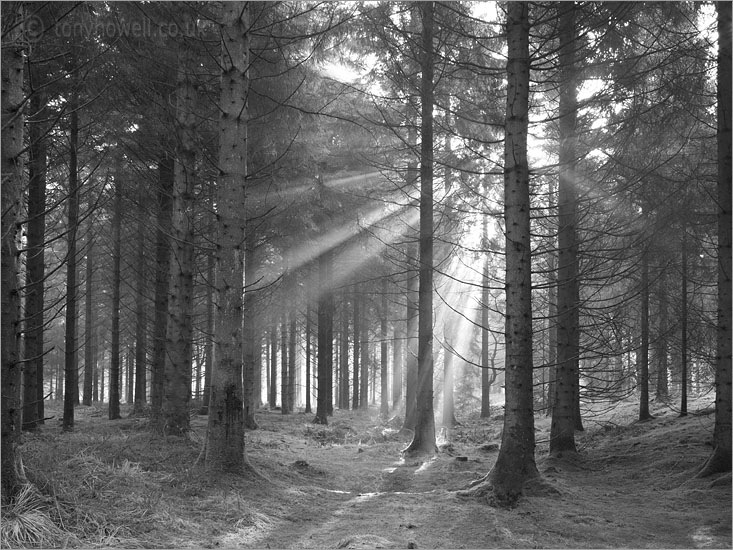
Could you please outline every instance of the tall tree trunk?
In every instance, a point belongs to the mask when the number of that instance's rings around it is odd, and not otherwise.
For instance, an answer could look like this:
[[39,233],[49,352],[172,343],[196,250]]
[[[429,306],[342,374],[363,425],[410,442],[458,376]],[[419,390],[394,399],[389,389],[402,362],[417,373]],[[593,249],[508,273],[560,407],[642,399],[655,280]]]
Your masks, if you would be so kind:
[[172,213],[172,197],[174,181],[174,159],[166,150],[158,160],[158,177],[157,220],[155,252],[155,307],[153,333],[153,347],[151,371],[151,425],[157,426],[162,413],[165,367],[167,343],[167,332],[170,274],[170,259],[171,249],[168,237],[171,233]]
[[[0,382],[2,389],[1,409],[0,476],[2,504],[7,505],[26,481],[19,448],[22,417],[21,390],[21,365],[19,353],[19,332],[20,310],[18,282],[18,227],[24,170],[22,152],[24,148],[23,79],[24,55],[21,25],[17,25],[3,36],[2,89],[2,133],[0,142],[1,152],[2,191],[0,199],[2,205],[0,270],[1,274],[0,291],[2,314],[0,318],[1,334],[0,353],[2,357]],[[14,9],[18,18],[23,18],[23,3],[3,7],[3,18],[10,17]]]
[[434,53],[433,48],[434,7],[433,2],[425,2],[420,4],[422,26],[421,71],[421,143],[420,166],[420,203],[419,278],[418,299],[419,303],[418,336],[418,378],[415,427],[413,439],[404,452],[407,456],[430,454],[436,452],[434,415],[433,408],[433,233],[433,108],[434,101],[433,76]]
[[134,404],[133,414],[144,414],[147,402],[146,390],[147,382],[147,313],[147,279],[145,249],[145,243],[147,231],[147,220],[141,211],[139,220],[138,231],[137,288],[135,350]]
[[558,3],[559,34],[560,38],[559,62],[561,73],[559,108],[559,140],[558,231],[557,310],[557,361],[555,379],[555,387],[550,440],[550,453],[557,457],[566,452],[576,452],[574,436],[576,395],[578,386],[578,358],[579,354],[577,333],[579,324],[578,297],[578,247],[576,234],[577,214],[576,169],[577,72],[575,65],[576,46],[575,7],[573,2]]
[[[556,386],[557,364],[558,332],[557,299],[557,252],[553,251],[557,246],[555,238],[553,240],[547,261],[548,279],[548,348],[547,361],[549,373],[548,379],[546,416],[549,417],[553,414],[555,404]],[[550,181],[548,197],[549,208],[552,208],[556,203],[555,198],[556,194],[554,186]]]
[[333,284],[332,277],[332,250],[325,250],[318,259],[319,291],[317,317],[318,315],[318,368],[317,407],[314,423],[327,425],[329,390],[331,383],[331,374],[333,367],[333,297],[332,292]]
[[341,313],[340,350],[339,357],[340,361],[339,398],[339,407],[342,409],[349,409],[349,317],[348,298],[346,292],[344,292],[342,302]]
[[642,243],[643,247],[641,261],[641,275],[640,279],[641,291],[641,303],[640,336],[641,340],[639,352],[639,383],[640,391],[639,420],[644,421],[652,418],[649,409],[649,252],[647,243]]
[[657,338],[658,344],[656,398],[658,400],[665,400],[668,396],[668,306],[666,282],[666,271],[668,266],[664,265],[661,270],[657,286],[659,309],[659,333]]
[[718,278],[717,345],[715,380],[716,393],[715,408],[715,426],[713,436],[713,453],[706,463],[699,475],[704,476],[731,470],[731,368],[732,346],[731,330],[733,325],[731,297],[732,241],[731,227],[732,223],[731,206],[731,172],[732,168],[731,147],[731,106],[732,102],[731,85],[732,76],[731,63],[731,2],[717,2],[719,35],[717,111],[718,121],[717,141],[718,149],[718,180],[717,184],[718,224]]
[[389,383],[388,360],[388,303],[387,299],[388,281],[386,277],[382,281],[382,289],[380,313],[380,336],[381,340],[380,345],[380,380],[381,384],[380,399],[380,414],[386,419],[389,414]]
[[[162,429],[168,435],[184,435],[190,428],[189,408],[192,370],[194,260],[194,196],[196,177],[196,145],[195,134],[198,122],[196,115],[197,93],[195,81],[193,54],[185,42],[180,47],[178,64],[176,118],[178,133],[177,161],[175,165],[172,200],[171,239],[172,251],[168,305],[168,322],[166,332],[166,356],[164,378]],[[184,17],[190,27],[192,20],[184,9]]]
[[296,374],[296,360],[297,356],[296,352],[297,334],[297,321],[296,317],[297,313],[297,309],[292,309],[290,313],[288,334],[289,338],[288,369],[288,396],[289,408],[291,412],[295,412],[297,379]]
[[402,430],[414,430],[416,422],[418,375],[418,348],[417,344],[418,324],[418,279],[416,266],[417,258],[417,249],[414,245],[408,248],[408,274],[406,298],[406,313],[407,317],[406,332],[407,351],[406,358],[405,416]]
[[688,265],[687,232],[685,227],[683,235],[682,250],[681,303],[681,340],[680,347],[681,369],[681,382],[680,380],[681,392],[680,415],[682,417],[687,416],[688,412],[688,348],[687,335],[688,331],[687,327],[688,319]]
[[109,391],[109,408],[108,415],[110,420],[119,419],[120,415],[120,298],[121,272],[121,228],[122,206],[122,160],[117,158],[114,175],[114,189],[112,227],[112,257],[113,263],[112,274],[111,336]]
[[354,336],[353,353],[353,362],[354,366],[353,381],[353,388],[352,409],[357,410],[360,405],[359,399],[360,379],[360,363],[361,329],[360,296],[359,288],[358,284],[354,284],[353,291],[353,332]]
[[284,415],[290,414],[289,391],[289,386],[290,382],[289,378],[288,351],[288,311],[286,310],[282,313],[280,334],[281,338],[280,352],[281,350],[281,413]]
[[491,386],[490,375],[489,362],[489,287],[490,283],[489,274],[489,256],[488,225],[488,213],[483,215],[482,224],[482,245],[484,249],[482,276],[481,322],[481,403],[480,418],[489,418],[491,402],[490,398]]
[[404,358],[403,347],[403,343],[404,335],[402,331],[403,321],[396,320],[393,326],[393,359],[392,382],[392,406],[395,410],[399,406],[402,399],[403,381],[403,362]]
[[220,27],[222,44],[219,150],[219,173],[217,207],[217,245],[216,250],[217,284],[215,344],[215,364],[212,373],[205,460],[207,472],[215,473],[226,471],[240,473],[248,465],[245,454],[242,373],[242,345],[244,258],[242,245],[245,241],[246,223],[241,213],[246,212],[245,190],[246,192],[248,120],[247,100],[249,91],[250,36],[249,6],[248,2],[231,2],[222,4],[222,23]]
[[[255,249],[257,242],[253,224],[251,218],[247,225],[245,240],[245,282],[243,334],[243,385],[245,428],[250,429],[258,429],[258,424],[256,418],[256,412],[259,405],[259,380],[256,375],[258,368],[258,362],[257,357],[260,353],[260,347],[257,327],[258,321],[258,313],[256,299],[256,287],[257,270]],[[250,208],[249,217],[254,215]]]
[[359,360],[360,372],[359,409],[368,410],[369,406],[369,396],[368,392],[369,386],[369,353],[370,349],[369,332],[368,304],[366,302],[362,304],[364,307],[362,314],[364,317],[360,325],[360,362]]
[[44,334],[45,220],[46,177],[47,163],[47,150],[44,130],[41,125],[46,113],[45,104],[45,97],[42,92],[37,91],[30,98],[31,116],[29,122],[29,161],[28,165],[29,179],[27,210],[28,209],[25,308],[25,349],[23,429],[34,430],[39,424],[43,424],[44,412],[43,364],[44,354]]
[[311,285],[306,285],[305,314],[305,389],[305,413],[308,414],[312,413],[311,393],[312,369],[312,349],[311,345],[312,325],[311,298],[309,289]]
[[211,375],[214,359],[213,355],[214,349],[213,338],[215,326],[214,321],[215,266],[215,254],[210,250],[207,255],[208,264],[207,269],[206,308],[206,340],[204,346],[205,359],[204,364],[204,371],[203,390],[201,414],[208,414],[208,410],[210,397]]
[[77,239],[79,207],[78,160],[78,104],[76,91],[72,91],[72,97],[70,103],[69,173],[68,186],[67,257],[65,324],[65,380],[64,403],[62,429],[67,432],[74,429],[74,408],[78,394],[77,308]]
[[529,76],[529,3],[511,1],[507,7],[507,33],[508,49],[507,72],[507,102],[505,131],[504,176],[506,273],[511,275],[506,279],[505,362],[505,411],[501,445],[495,466],[489,474],[485,486],[493,487],[493,494],[499,504],[511,504],[519,498],[527,481],[538,476],[534,455],[535,440],[534,429],[532,376],[532,327],[529,174],[527,156]]
[[268,399],[270,408],[270,410],[276,409],[277,401],[277,326],[274,320],[270,326],[269,333],[270,361],[269,367],[270,371],[270,391]]
[[455,380],[454,366],[455,356],[447,347],[444,351],[444,368],[443,391],[442,425],[447,428],[454,428],[458,423],[455,417],[455,409],[454,390]]
[[95,320],[93,303],[94,297],[93,293],[94,257],[94,246],[93,221],[90,219],[88,231],[88,238],[86,246],[86,254],[85,269],[86,273],[85,286],[85,338],[84,351],[85,354],[84,365],[83,397],[82,404],[86,406],[91,406],[92,400],[93,379],[96,368],[96,353],[94,329],[96,325]]

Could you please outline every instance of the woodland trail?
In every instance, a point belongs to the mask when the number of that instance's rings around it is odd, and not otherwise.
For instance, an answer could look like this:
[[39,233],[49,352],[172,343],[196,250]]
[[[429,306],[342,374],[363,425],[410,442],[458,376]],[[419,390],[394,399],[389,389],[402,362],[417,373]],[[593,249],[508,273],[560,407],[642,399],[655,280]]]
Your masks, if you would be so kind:
[[[538,469],[557,492],[526,497],[514,510],[499,510],[473,499],[458,498],[456,492],[490,470],[497,452],[465,437],[470,427],[456,429],[451,444],[428,462],[405,462],[398,457],[403,442],[392,440],[364,445],[334,445],[321,454],[311,452],[311,461],[299,468],[313,483],[309,499],[307,486],[301,488],[304,506],[292,505],[288,517],[260,541],[262,546],[276,548],[498,548],[553,547],[730,548],[731,540],[730,476],[711,487],[711,480],[698,480],[692,476],[710,448],[703,444],[710,416],[693,416],[681,420],[660,409],[653,422],[589,430],[579,435],[580,454],[573,458],[551,460],[538,448]],[[549,426],[538,420],[538,441]],[[485,427],[490,434],[494,424]]]
[[100,408],[79,409],[78,429],[66,434],[51,422],[41,431],[27,435],[22,451],[31,479],[50,499],[51,513],[58,513],[65,530],[50,547],[131,548],[731,548],[731,474],[698,479],[694,476],[709,455],[713,421],[710,398],[691,403],[689,416],[681,419],[667,403],[653,406],[654,420],[636,423],[636,402],[619,403],[613,410],[586,411],[586,431],[577,433],[578,454],[557,460],[548,458],[549,419],[536,416],[537,467],[551,489],[524,496],[513,510],[497,509],[478,499],[459,497],[457,493],[490,471],[498,453],[502,420],[500,409],[489,421],[473,417],[438,439],[440,452],[426,462],[400,460],[400,452],[409,442],[398,434],[399,422],[382,423],[374,412],[337,410],[327,426],[313,426],[311,415],[262,410],[258,414],[260,428],[246,433],[248,459],[262,477],[228,475],[212,478],[193,466],[201,449],[207,418],[193,415],[191,437],[160,437],[148,431],[145,418],[128,417],[110,423]]

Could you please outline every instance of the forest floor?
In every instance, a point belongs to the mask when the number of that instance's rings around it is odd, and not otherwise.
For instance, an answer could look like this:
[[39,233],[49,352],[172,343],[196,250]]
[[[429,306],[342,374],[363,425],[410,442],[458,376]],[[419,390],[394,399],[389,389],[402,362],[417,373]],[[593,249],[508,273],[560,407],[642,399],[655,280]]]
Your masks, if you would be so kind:
[[[313,414],[280,415],[279,411],[259,411],[260,429],[246,433],[247,458],[263,477],[247,478],[232,476],[211,480],[194,466],[205,434],[206,417],[193,416],[191,438],[153,436],[148,430],[146,418],[127,418],[108,422],[104,407],[78,407],[75,432],[62,434],[56,418],[36,433],[24,436],[22,452],[28,476],[41,491],[24,510],[3,510],[3,546],[18,546],[23,524],[28,528],[43,515],[54,522],[35,539],[41,547],[212,548],[731,548],[731,474],[700,479],[694,476],[709,455],[713,424],[712,397],[691,400],[689,416],[682,418],[664,403],[652,404],[653,421],[635,423],[636,405],[629,400],[606,410],[592,410],[576,440],[580,452],[572,458],[548,458],[549,419],[537,417],[537,465],[543,477],[558,492],[523,498],[513,509],[496,509],[480,500],[458,496],[458,492],[489,471],[497,456],[501,430],[501,409],[491,419],[459,418],[462,424],[449,432],[440,429],[439,454],[426,462],[401,460],[400,451],[409,442],[398,434],[399,421],[380,422],[375,412],[335,411],[328,426],[312,425]],[[59,414],[50,404],[46,415]]]

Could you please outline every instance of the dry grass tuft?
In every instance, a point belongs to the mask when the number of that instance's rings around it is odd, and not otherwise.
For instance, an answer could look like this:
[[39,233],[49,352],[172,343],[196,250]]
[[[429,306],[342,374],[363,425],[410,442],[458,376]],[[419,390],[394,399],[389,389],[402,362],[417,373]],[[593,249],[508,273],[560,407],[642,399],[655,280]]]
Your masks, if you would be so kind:
[[55,523],[51,517],[50,513],[52,509],[51,504],[32,484],[25,484],[8,505],[2,507],[2,525],[0,525],[0,546],[4,548],[41,548],[58,546],[60,541],[69,538]]

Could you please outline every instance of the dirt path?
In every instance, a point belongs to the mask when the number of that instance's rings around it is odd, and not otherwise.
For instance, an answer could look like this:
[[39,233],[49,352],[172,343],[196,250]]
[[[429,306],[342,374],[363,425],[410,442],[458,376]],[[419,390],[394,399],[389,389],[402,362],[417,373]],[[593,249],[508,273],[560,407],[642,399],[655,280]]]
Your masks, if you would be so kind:
[[501,424],[499,413],[489,421],[472,419],[439,439],[441,452],[427,462],[403,462],[399,457],[408,440],[399,436],[394,423],[386,425],[364,412],[336,411],[328,427],[312,425],[312,415],[260,411],[260,429],[246,433],[248,459],[267,480],[251,476],[210,476],[193,467],[205,434],[206,417],[194,417],[191,438],[162,438],[148,431],[144,417],[107,422],[101,410],[82,409],[76,432],[64,433],[50,421],[43,430],[26,436],[23,453],[32,481],[49,496],[50,512],[65,529],[49,547],[241,548],[731,548],[731,475],[696,480],[695,474],[709,454],[713,422],[709,401],[695,406],[687,418],[679,418],[662,403],[652,409],[655,419],[642,424],[634,423],[636,403],[629,402],[587,420],[587,432],[577,433],[578,455],[557,460],[548,458],[549,419],[537,417],[537,466],[542,476],[557,492],[526,497],[512,510],[495,509],[480,500],[459,498],[457,492],[490,471],[498,453]]
[[403,441],[365,442],[300,449],[309,456],[299,468],[309,484],[300,487],[303,492],[289,505],[289,515],[259,541],[261,546],[276,548],[425,548],[556,547],[729,548],[731,543],[730,482],[710,487],[711,480],[695,480],[693,474],[710,449],[703,444],[710,419],[706,417],[674,418],[663,414],[651,423],[579,435],[582,452],[574,459],[550,460],[542,448],[538,449],[538,466],[544,478],[560,491],[558,495],[525,498],[514,510],[496,510],[481,502],[457,497],[456,492],[491,469],[497,450],[485,450],[466,437],[466,429],[456,431],[451,447],[426,463],[406,463],[397,458]]

